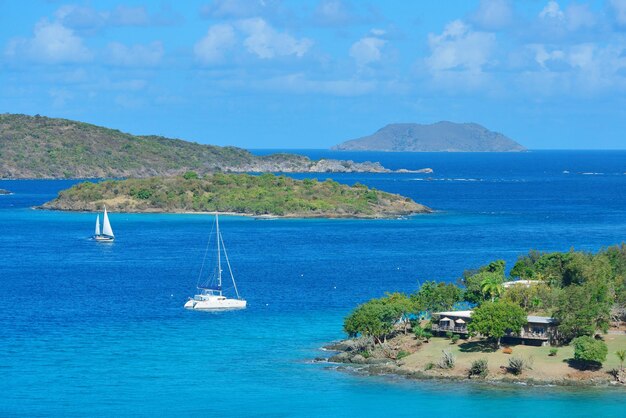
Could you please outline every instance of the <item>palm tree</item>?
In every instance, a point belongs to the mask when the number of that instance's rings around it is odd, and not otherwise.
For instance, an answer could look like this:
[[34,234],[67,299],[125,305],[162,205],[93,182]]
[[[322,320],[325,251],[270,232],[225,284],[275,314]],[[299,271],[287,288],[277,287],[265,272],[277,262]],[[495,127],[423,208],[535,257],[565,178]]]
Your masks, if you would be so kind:
[[624,366],[624,362],[626,359],[626,350],[622,349],[623,350],[620,350],[615,353],[618,358],[619,358],[620,362],[620,370],[623,371],[624,369],[623,364]]
[[498,276],[494,275],[489,275],[482,280],[481,285],[481,290],[484,295],[489,297],[493,303],[496,297],[500,296],[503,292],[504,289],[501,280]]

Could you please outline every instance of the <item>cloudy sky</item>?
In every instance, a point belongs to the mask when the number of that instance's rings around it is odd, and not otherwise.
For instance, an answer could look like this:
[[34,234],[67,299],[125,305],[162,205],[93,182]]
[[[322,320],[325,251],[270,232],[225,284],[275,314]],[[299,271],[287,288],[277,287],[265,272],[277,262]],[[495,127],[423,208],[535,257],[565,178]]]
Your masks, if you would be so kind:
[[0,112],[36,114],[80,120],[139,134],[156,134],[208,143],[256,148],[325,148],[339,142],[372,133],[389,122],[431,123],[436,121],[475,122],[505,134],[533,149],[578,148],[626,148],[626,0],[589,1],[503,0],[426,2],[422,1],[310,0],[86,1],[28,1],[0,0]]

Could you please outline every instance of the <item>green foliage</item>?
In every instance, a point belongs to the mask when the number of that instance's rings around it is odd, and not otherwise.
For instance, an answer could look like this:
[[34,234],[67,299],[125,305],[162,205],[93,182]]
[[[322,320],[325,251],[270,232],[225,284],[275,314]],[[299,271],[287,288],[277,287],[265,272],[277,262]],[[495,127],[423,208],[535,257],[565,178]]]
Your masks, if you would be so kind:
[[351,338],[360,335],[373,337],[376,343],[382,343],[393,330],[395,325],[401,318],[403,314],[402,307],[398,304],[390,302],[388,298],[383,298],[379,299],[373,299],[359,306],[350,314],[344,319],[344,330]]
[[454,333],[450,331],[448,331],[445,333],[445,337],[448,339],[452,339],[452,338],[454,335]]
[[187,180],[196,179],[200,178],[199,177],[198,174],[194,171],[188,171],[183,174],[183,178]]
[[[505,275],[505,262],[502,260],[497,260],[477,270],[471,270],[464,272],[461,282],[465,287],[464,300],[472,304],[478,305],[484,301],[492,298],[492,292],[498,291],[498,284],[504,283]],[[488,292],[483,291],[483,283],[493,283],[493,287],[491,286],[487,287]]]
[[546,313],[555,308],[561,291],[560,288],[552,288],[542,281],[538,281],[530,286],[522,285],[515,285],[504,289],[501,299],[515,303],[519,305],[528,313]]
[[498,347],[500,344],[500,340],[508,331],[516,333],[527,323],[526,314],[522,308],[513,303],[505,301],[498,301],[494,302],[485,302],[474,310],[472,314],[472,319],[468,326],[469,331],[480,333],[485,336],[495,339]]
[[611,303],[607,283],[593,282],[582,285],[570,285],[564,289],[558,302],[558,306],[554,316],[559,322],[558,329],[559,339],[565,342],[580,336],[591,336],[599,329],[606,331],[608,328],[610,316]]
[[410,355],[410,353],[406,351],[402,350],[400,350],[397,355],[396,358],[398,360],[399,360],[406,357]]
[[363,217],[392,214],[410,210],[416,204],[406,203],[402,197],[382,192],[376,192],[378,201],[374,202],[365,195],[369,189],[361,187],[355,188],[333,182],[301,181],[287,177],[268,174],[257,176],[242,174],[216,174],[200,178],[193,175],[107,181],[96,183],[81,183],[59,193],[59,197],[50,203],[51,207],[90,210],[94,210],[104,202],[111,211],[141,211],[145,210],[204,212],[223,211],[261,215],[328,216],[352,216]]
[[431,331],[426,329],[422,327],[418,324],[417,323],[414,327],[413,325],[413,330],[414,334],[419,341],[423,341],[424,340],[429,341],[432,337],[433,335]]
[[478,359],[473,361],[469,370],[468,371],[468,377],[471,378],[476,376],[477,377],[485,378],[488,374],[488,360],[484,358]]
[[453,309],[454,305],[462,300],[462,290],[457,286],[451,283],[438,282],[432,281],[427,281],[419,288],[418,292],[411,295],[411,299],[415,305],[417,311],[423,311],[431,313]]
[[485,298],[491,299],[493,301],[502,294],[504,290],[502,278],[498,275],[491,273],[485,273],[483,279],[480,284],[481,286],[481,290]]
[[555,347],[551,348],[550,348],[549,352],[549,356],[556,356],[558,352],[558,349]]
[[436,365],[432,362],[427,362],[424,368],[425,372],[426,371],[432,370]]
[[460,339],[460,335],[458,334],[453,334],[451,338],[451,342],[452,344],[456,344],[459,340]]
[[574,359],[578,362],[590,366],[601,365],[601,363],[605,361],[608,353],[608,349],[606,343],[603,341],[594,339],[593,337],[587,336],[581,336],[573,340],[572,343],[574,347]]

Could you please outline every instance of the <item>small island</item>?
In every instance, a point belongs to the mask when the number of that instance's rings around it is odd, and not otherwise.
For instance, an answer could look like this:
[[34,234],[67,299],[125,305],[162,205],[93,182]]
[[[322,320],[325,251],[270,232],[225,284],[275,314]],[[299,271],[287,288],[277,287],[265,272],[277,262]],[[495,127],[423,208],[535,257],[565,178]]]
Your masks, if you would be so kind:
[[271,174],[256,175],[219,173],[201,176],[194,172],[188,172],[181,176],[102,181],[98,183],[84,182],[60,192],[57,198],[42,205],[42,209],[78,211],[100,211],[105,204],[110,211],[123,212],[157,212],[174,213],[211,212],[215,211],[245,215],[262,216],[311,218],[315,217],[334,218],[387,218],[432,212],[429,208],[405,197],[376,190],[357,183],[352,186],[343,185],[332,180],[320,181],[313,179],[296,180],[288,177]]
[[466,271],[457,283],[431,281],[424,283],[414,294],[393,293],[361,304],[345,318],[344,329],[350,339],[329,345],[326,349],[339,352],[327,359],[370,374],[389,374],[418,379],[475,380],[486,382],[563,385],[597,385],[626,386],[626,244],[607,248],[595,254],[571,251],[566,253],[541,253],[533,251],[519,259],[506,278],[504,261],[499,260],[475,270]]
[[413,152],[514,152],[527,151],[524,147],[515,141],[500,133],[492,131],[476,123],[457,123],[445,121],[426,125],[413,123],[397,123],[387,125],[371,135],[346,141],[331,148],[335,150],[368,151]]
[[8,190],[4,189],[0,189],[0,195],[9,195],[13,193]]

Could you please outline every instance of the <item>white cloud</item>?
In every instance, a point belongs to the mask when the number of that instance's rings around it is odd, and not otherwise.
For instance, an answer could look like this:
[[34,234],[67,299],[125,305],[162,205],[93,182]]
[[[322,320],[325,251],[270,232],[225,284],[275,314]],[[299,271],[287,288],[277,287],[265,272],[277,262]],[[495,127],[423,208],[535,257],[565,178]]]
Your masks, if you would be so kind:
[[472,31],[469,26],[459,20],[455,20],[447,25],[441,35],[428,34],[428,43],[431,50],[431,55],[425,59],[430,71],[463,70],[476,73],[481,72],[483,67],[489,62],[492,53],[495,47],[496,39],[495,34],[486,32]]
[[479,27],[490,30],[500,29],[505,27],[510,24],[513,18],[513,12],[510,0],[481,0],[478,8],[474,13],[470,15],[470,21]]
[[621,26],[626,26],[626,0],[609,0],[608,4],[616,23]]
[[236,45],[236,35],[232,26],[227,24],[216,24],[218,25],[211,26],[205,36],[194,45],[194,52],[196,57],[201,63],[210,64],[219,63],[223,59],[226,52]]
[[263,59],[267,59],[282,56],[296,55],[298,57],[302,57],[308,50],[312,46],[313,42],[306,38],[298,39],[286,33],[277,31],[262,18],[253,18],[239,21],[236,26],[247,35],[244,41],[244,46],[252,53]]
[[351,46],[349,54],[356,62],[358,66],[364,66],[377,61],[381,60],[381,50],[386,43],[386,41],[376,37],[364,37]]
[[106,53],[108,62],[114,65],[132,67],[145,67],[154,66],[160,63],[164,54],[164,49],[161,42],[156,41],[146,45],[137,44],[129,46],[116,42],[112,42],[108,44]]
[[270,5],[265,0],[214,0],[210,3],[205,5],[200,8],[200,14],[205,17],[216,18],[246,18],[261,15],[265,9],[270,8]]
[[71,5],[64,5],[57,9],[55,13],[56,20],[65,26],[81,32],[92,33],[97,31],[107,26],[151,26],[172,25],[180,22],[183,18],[168,6],[164,4],[158,12],[150,13],[144,6],[131,7],[122,5],[110,10],[98,10],[90,6],[78,5],[73,4]]
[[31,61],[47,63],[72,63],[89,61],[92,57],[91,51],[83,44],[83,40],[70,29],[58,22],[51,22],[46,19],[42,19],[35,26],[32,38],[17,38],[10,40],[5,52],[9,58],[18,59],[26,59]]
[[556,1],[552,0],[547,3],[547,4],[542,10],[539,14],[539,17],[543,19],[564,19],[564,14],[560,8],[559,4]]

